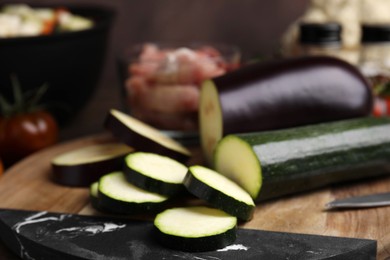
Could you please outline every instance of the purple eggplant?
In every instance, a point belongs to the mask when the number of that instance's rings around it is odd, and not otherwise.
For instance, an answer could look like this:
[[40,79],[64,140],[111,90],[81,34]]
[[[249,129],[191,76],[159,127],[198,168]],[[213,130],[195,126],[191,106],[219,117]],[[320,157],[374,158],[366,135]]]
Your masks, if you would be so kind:
[[124,159],[126,155],[134,151],[133,148],[121,143],[105,143],[103,144],[97,144],[84,147],[61,154],[54,158],[51,162],[54,180],[58,183],[64,185],[86,187],[90,185],[104,175],[114,171],[122,170]]
[[190,159],[191,153],[188,149],[178,142],[164,134],[160,131],[141,121],[127,114],[115,109],[111,109],[108,113],[104,122],[105,128],[111,132],[117,139],[126,144],[133,147],[138,151],[150,152],[170,157],[179,161],[184,162]]
[[367,81],[358,69],[345,61],[330,57],[303,57],[294,59],[287,59],[257,63],[245,66],[237,70],[219,77],[203,82],[201,92],[199,112],[201,143],[207,160],[211,163],[215,146],[220,139],[227,134],[271,130],[365,116],[371,114],[373,103],[373,97],[371,88]]

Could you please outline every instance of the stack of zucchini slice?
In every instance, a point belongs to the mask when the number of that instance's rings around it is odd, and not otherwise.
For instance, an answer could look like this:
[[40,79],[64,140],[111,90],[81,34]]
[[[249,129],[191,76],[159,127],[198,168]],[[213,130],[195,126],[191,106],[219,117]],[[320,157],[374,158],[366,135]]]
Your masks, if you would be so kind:
[[[199,165],[189,167],[180,160],[187,157],[190,153],[173,140],[167,139],[155,130],[123,113],[115,110],[111,110],[106,120],[106,127],[122,141],[139,149],[131,152],[122,158],[122,169],[109,172],[90,185],[90,196],[92,206],[98,210],[112,214],[139,216],[156,216],[154,222],[154,237],[164,245],[178,250],[194,252],[216,250],[232,244],[236,239],[237,222],[251,220],[255,207],[254,202],[249,194],[237,184],[226,177],[212,170]],[[184,200],[183,206],[172,206],[174,199],[178,202],[183,202],[183,198],[195,198],[202,202],[196,206],[188,205],[190,200]],[[151,142],[147,149],[143,145],[137,146],[138,142],[146,138]]]
[[[249,194],[234,182],[212,170],[198,165],[189,167],[171,158],[153,153],[139,152],[133,152],[125,157],[123,171],[112,172],[101,177],[98,182],[93,183],[90,188],[91,204],[100,211],[124,215],[151,214],[158,213],[154,221],[156,239],[168,247],[185,251],[206,251],[219,249],[229,245],[236,240],[237,219],[246,221],[251,219],[255,208],[255,204]],[[205,201],[204,205],[169,208],[169,201],[175,198],[182,198],[186,191]]]

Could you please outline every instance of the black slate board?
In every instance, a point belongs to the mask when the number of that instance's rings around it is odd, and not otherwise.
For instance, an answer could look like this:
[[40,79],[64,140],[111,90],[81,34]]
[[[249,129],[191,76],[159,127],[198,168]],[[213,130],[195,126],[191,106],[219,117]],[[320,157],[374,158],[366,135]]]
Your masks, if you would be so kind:
[[234,244],[223,249],[211,252],[191,253],[171,250],[159,245],[153,238],[153,224],[149,222],[135,221],[120,219],[42,212],[2,209],[0,213],[0,238],[11,250],[24,259],[54,259],[58,260],[65,259],[69,260],[76,259],[113,260],[132,259],[136,260],[171,259],[194,259],[198,260],[239,259],[300,259],[341,259],[345,260],[370,259],[376,259],[376,240],[334,237],[243,229],[238,229],[238,237]]

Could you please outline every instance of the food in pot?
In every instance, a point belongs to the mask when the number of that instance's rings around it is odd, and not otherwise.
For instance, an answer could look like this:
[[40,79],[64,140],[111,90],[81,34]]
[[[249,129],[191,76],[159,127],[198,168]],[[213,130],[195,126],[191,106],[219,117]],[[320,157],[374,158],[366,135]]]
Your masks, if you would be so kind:
[[49,35],[61,32],[82,30],[87,29],[93,26],[93,21],[90,19],[73,13],[65,7],[57,8],[35,8],[25,4],[9,4],[2,7],[0,11],[0,38],[22,37],[29,36]]

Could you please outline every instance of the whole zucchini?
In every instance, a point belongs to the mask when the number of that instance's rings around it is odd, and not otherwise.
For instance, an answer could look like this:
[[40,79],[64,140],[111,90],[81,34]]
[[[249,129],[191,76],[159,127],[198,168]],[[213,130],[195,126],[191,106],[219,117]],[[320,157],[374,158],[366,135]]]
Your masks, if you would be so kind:
[[247,66],[225,75],[204,82],[201,89],[199,113],[201,143],[203,150],[209,162],[211,162],[214,149],[218,141],[226,134],[278,129],[364,116],[369,115],[372,109],[372,95],[371,90],[367,82],[360,72],[353,66],[341,60],[329,57],[307,57],[294,59],[259,63]]
[[366,117],[355,119],[351,119],[286,129],[254,133],[229,135],[223,138],[216,147],[215,158],[215,169],[219,172],[242,186],[252,197],[256,202],[263,200],[312,189],[334,183],[376,176],[390,172],[390,118],[381,118]]

